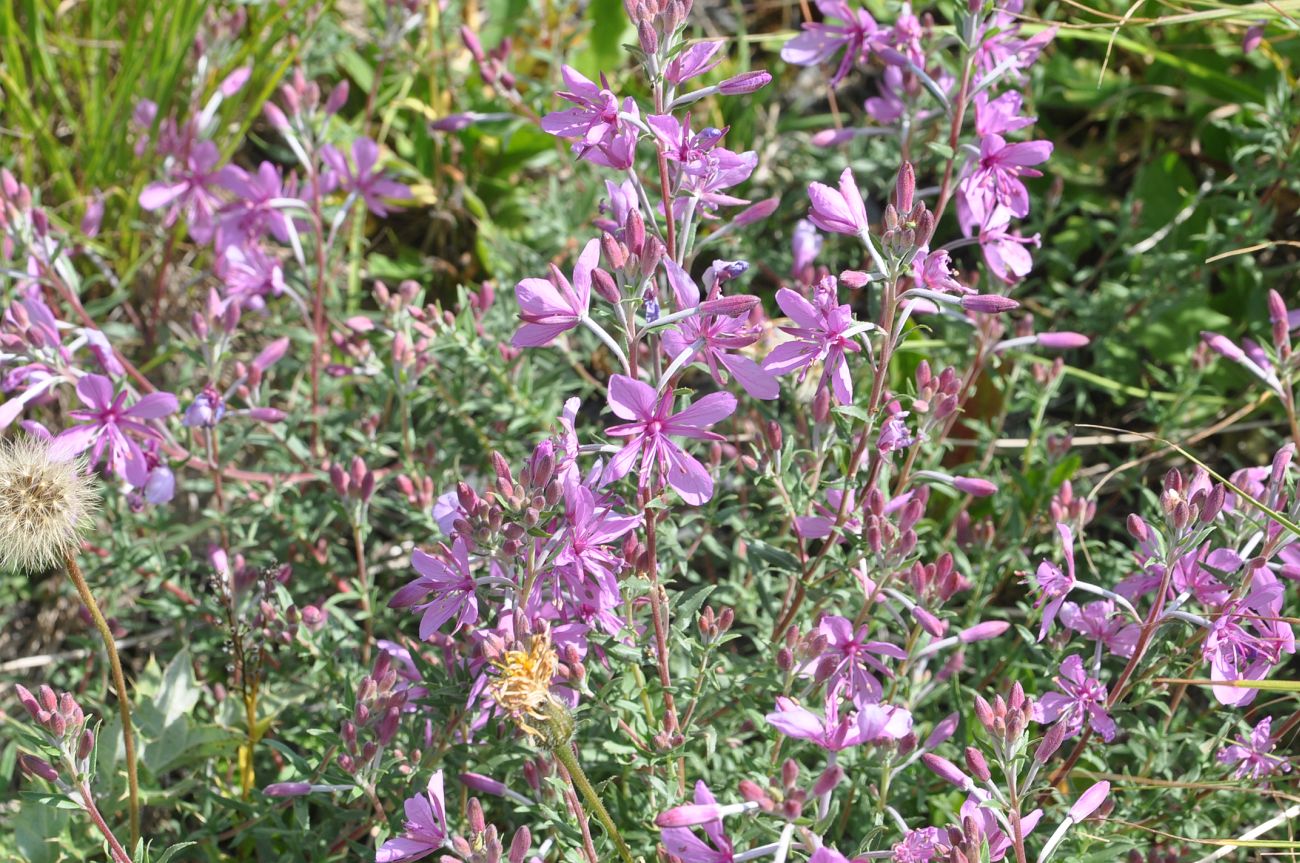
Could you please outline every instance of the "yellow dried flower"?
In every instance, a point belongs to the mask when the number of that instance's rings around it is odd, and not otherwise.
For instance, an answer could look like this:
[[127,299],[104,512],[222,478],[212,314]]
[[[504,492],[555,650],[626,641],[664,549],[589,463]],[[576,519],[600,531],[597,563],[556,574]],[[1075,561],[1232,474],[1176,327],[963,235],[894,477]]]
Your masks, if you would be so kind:
[[78,548],[82,534],[98,504],[98,494],[94,478],[84,473],[84,463],[80,460],[59,458],[49,443],[32,437],[0,442],[0,568],[36,572],[52,567]]
[[532,736],[548,740],[555,736],[557,720],[560,713],[568,714],[550,692],[551,682],[558,670],[559,663],[548,632],[544,630],[532,637],[528,651],[510,650],[493,663],[499,674],[489,683],[489,690],[496,703],[514,719],[523,731]]

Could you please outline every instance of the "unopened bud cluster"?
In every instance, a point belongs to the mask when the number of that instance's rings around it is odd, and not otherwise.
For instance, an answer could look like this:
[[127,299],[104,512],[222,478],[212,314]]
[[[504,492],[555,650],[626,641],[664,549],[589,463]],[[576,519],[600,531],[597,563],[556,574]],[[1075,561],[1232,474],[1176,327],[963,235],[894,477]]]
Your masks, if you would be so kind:
[[[78,781],[89,773],[91,756],[94,748],[94,733],[87,727],[87,718],[72,694],[67,692],[57,694],[49,685],[41,685],[35,694],[18,683],[15,687],[20,701],[32,720],[44,731],[48,743],[58,751],[64,769],[71,771],[70,779]],[[54,782],[61,781],[61,771],[47,760],[29,755],[21,755],[19,764],[28,775]]]
[[399,676],[389,654],[383,652],[377,660],[373,671],[363,678],[357,689],[352,715],[341,724],[340,733],[342,751],[337,757],[338,765],[350,774],[368,777],[378,766],[383,751],[391,744],[399,729],[401,713],[407,702],[406,688],[398,688]]

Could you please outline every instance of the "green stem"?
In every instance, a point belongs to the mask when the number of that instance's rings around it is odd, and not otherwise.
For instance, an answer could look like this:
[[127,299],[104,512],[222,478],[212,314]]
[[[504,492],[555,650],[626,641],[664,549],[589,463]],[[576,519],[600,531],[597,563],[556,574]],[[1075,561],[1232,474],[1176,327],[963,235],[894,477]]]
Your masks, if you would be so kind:
[[555,756],[568,772],[571,782],[600,822],[616,845],[624,863],[634,863],[630,850],[578,761],[571,743],[561,743],[553,748]]
[[120,713],[128,781],[131,848],[137,848],[140,837],[140,808],[136,756],[130,704],[123,671],[112,633],[72,553],[68,553],[65,560],[69,575],[102,638],[109,660]]

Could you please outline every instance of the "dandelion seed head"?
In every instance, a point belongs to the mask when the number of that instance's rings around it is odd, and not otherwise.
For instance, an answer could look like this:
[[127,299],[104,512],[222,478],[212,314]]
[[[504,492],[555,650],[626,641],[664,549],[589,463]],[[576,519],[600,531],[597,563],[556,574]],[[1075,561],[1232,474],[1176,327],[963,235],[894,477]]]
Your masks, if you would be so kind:
[[82,534],[98,504],[98,494],[94,478],[85,474],[83,461],[58,457],[48,442],[33,438],[22,438],[0,443],[0,569],[35,572],[51,567],[77,548]]

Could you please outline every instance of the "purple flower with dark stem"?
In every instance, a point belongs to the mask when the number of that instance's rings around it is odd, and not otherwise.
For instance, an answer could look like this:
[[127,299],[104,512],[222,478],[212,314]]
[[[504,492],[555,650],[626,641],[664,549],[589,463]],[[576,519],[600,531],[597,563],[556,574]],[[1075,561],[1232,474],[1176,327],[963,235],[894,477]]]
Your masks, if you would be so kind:
[[1081,606],[1073,602],[1064,602],[1060,607],[1060,621],[1070,629],[1096,642],[1114,655],[1125,658],[1131,657],[1135,649],[1140,627],[1135,623],[1127,621],[1116,609],[1116,604],[1110,600],[1098,600]]
[[1218,752],[1216,757],[1219,762],[1226,765],[1237,765],[1233,774],[1238,780],[1248,777],[1257,781],[1275,773],[1285,773],[1290,772],[1292,765],[1286,757],[1269,754],[1275,749],[1277,741],[1271,736],[1271,717],[1264,717],[1251,731],[1249,737],[1237,736],[1237,742],[1226,747]]
[[830,656],[834,663],[830,676],[831,684],[841,679],[848,681],[848,694],[860,705],[877,702],[883,692],[880,682],[872,672],[891,678],[893,673],[876,657],[881,656],[902,660],[907,658],[906,651],[890,642],[869,640],[870,627],[864,624],[855,630],[851,621],[841,616],[827,615],[821,621],[817,631],[827,640],[827,648],[822,658],[813,662],[820,665]]
[[749,199],[724,194],[723,190],[731,188],[747,180],[753,172],[757,164],[757,154],[753,151],[738,153],[717,146],[704,158],[692,165],[684,172],[681,188],[682,195],[673,202],[674,217],[681,218],[692,199],[697,200],[702,215],[706,215],[722,206],[742,206],[750,203]]
[[862,349],[855,336],[871,327],[855,321],[849,304],[837,304],[835,277],[828,276],[814,288],[814,302],[810,302],[797,292],[784,287],[777,292],[777,303],[795,325],[780,329],[794,338],[779,345],[770,352],[761,364],[764,369],[777,375],[800,371],[799,380],[803,380],[813,365],[822,362],[823,372],[818,388],[829,386],[839,404],[853,404],[852,380],[846,354],[858,352]]
[[691,505],[701,505],[713,496],[713,480],[705,466],[668,438],[674,436],[713,441],[725,440],[721,435],[706,430],[731,415],[736,409],[736,397],[726,392],[709,394],[678,412],[673,413],[674,393],[671,389],[661,395],[648,385],[623,375],[612,375],[609,386],[609,402],[613,414],[629,422],[606,429],[608,435],[629,438],[622,448],[611,458],[604,471],[602,483],[610,483],[626,476],[639,458],[641,463],[638,486],[643,491],[657,484],[655,474],[678,492],[684,501]]
[[332,172],[326,181],[331,185],[336,184],[350,195],[356,195],[362,199],[371,213],[380,218],[386,217],[390,211],[384,199],[404,198],[409,195],[409,190],[405,185],[385,177],[381,171],[376,170],[380,150],[377,142],[365,137],[360,137],[353,141],[351,149],[353,165],[349,165],[345,156],[332,146],[326,145],[321,149],[321,158]]
[[[704,361],[715,381],[725,386],[723,370],[736,379],[753,398],[774,400],[779,394],[779,387],[773,375],[752,359],[739,352],[758,342],[761,330],[748,322],[748,313],[734,314],[711,314],[697,310],[663,335],[663,348],[673,358],[672,369],[682,368],[699,358]],[[699,288],[687,273],[671,259],[664,259],[664,266],[680,312],[700,308],[701,300]],[[718,301],[719,290],[716,281],[709,296],[710,301]]]
[[1034,720],[1044,723],[1060,721],[1065,723],[1067,737],[1072,737],[1082,729],[1085,723],[1106,742],[1112,742],[1116,733],[1116,724],[1107,711],[1107,687],[1098,680],[1087,676],[1079,654],[1072,654],[1062,662],[1056,683],[1061,692],[1048,692],[1034,706]]
[[693,164],[701,161],[713,150],[727,131],[727,127],[721,128],[707,127],[693,134],[689,124],[689,115],[684,123],[672,115],[648,115],[646,119],[646,123],[657,142],[660,150],[670,162],[677,162],[689,169]]
[[818,23],[810,22],[803,24],[803,31],[784,45],[781,51],[781,59],[793,65],[808,66],[818,65],[830,59],[843,48],[844,54],[830,82],[833,87],[845,77],[864,51],[883,39],[886,34],[881,30],[872,16],[864,9],[855,9],[843,0],[817,0],[817,6],[825,18],[842,20],[843,24]]
[[402,834],[386,841],[376,853],[375,863],[402,863],[419,860],[445,847],[448,842],[447,824],[445,810],[443,772],[439,769],[431,776],[426,792],[407,799],[404,804],[406,818]]
[[[733,846],[724,829],[720,818],[713,818],[699,823],[709,842],[705,843],[687,826],[661,828],[661,840],[669,854],[687,863],[730,863],[733,859]],[[710,812],[721,808],[705,783],[701,781],[695,785],[694,804],[703,812]]]
[[989,134],[982,137],[979,161],[973,171],[961,181],[960,187],[969,201],[979,201],[978,210],[989,213],[998,205],[1005,206],[1014,217],[1022,218],[1030,212],[1028,191],[1020,178],[1042,176],[1041,172],[1030,167],[1047,161],[1054,147],[1049,140],[1009,143],[999,134]]
[[[1012,848],[1012,838],[1006,833],[992,810],[987,806],[981,805],[982,801],[977,795],[970,795],[958,810],[964,824],[969,818],[987,841],[990,863],[1002,860]],[[1043,809],[1036,809],[1021,818],[1020,826],[1022,837],[1031,834],[1043,816]]]
[[112,381],[100,375],[86,375],[77,384],[76,391],[85,408],[70,411],[69,416],[83,423],[65,430],[55,438],[54,447],[61,453],[70,456],[90,450],[89,464],[93,466],[99,463],[107,451],[109,469],[113,474],[123,477],[136,488],[143,487],[148,478],[149,467],[136,439],[161,440],[161,434],[147,423],[175,413],[180,407],[176,397],[170,393],[156,392],[144,396],[128,407],[128,391],[115,393]]
[[478,619],[477,582],[470,572],[467,546],[463,538],[457,537],[450,549],[441,544],[442,558],[435,557],[419,549],[413,552],[412,565],[419,575],[417,579],[398,590],[389,603],[390,608],[412,607],[423,612],[419,628],[419,637],[426,641],[449,620],[456,618],[456,630],[474,624]]
[[592,239],[587,243],[575,264],[572,283],[554,264],[550,265],[551,273],[549,279],[529,278],[521,280],[515,287],[522,323],[511,341],[517,347],[537,347],[549,344],[560,334],[579,325],[587,315],[590,305],[592,274],[600,259],[600,240]]
[[1065,599],[1076,584],[1073,532],[1069,526],[1058,522],[1057,529],[1061,537],[1066,564],[1065,573],[1054,563],[1045,559],[1039,565],[1034,578],[1041,593],[1035,604],[1036,608],[1043,607],[1043,614],[1038,639],[1039,643],[1045,639]]
[[1219,607],[1228,599],[1231,592],[1229,587],[1216,576],[1230,575],[1240,570],[1244,562],[1236,552],[1228,548],[1211,549],[1206,542],[1194,553],[1184,554],[1175,561],[1172,584],[1177,591],[1191,593],[1202,604],[1211,608]]

